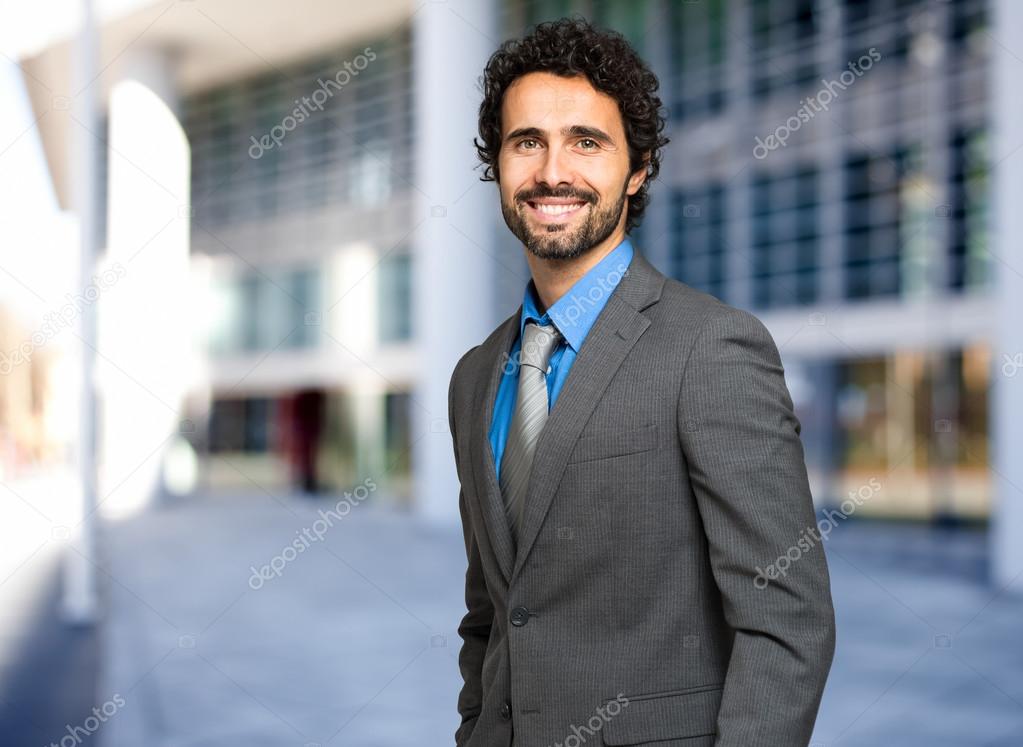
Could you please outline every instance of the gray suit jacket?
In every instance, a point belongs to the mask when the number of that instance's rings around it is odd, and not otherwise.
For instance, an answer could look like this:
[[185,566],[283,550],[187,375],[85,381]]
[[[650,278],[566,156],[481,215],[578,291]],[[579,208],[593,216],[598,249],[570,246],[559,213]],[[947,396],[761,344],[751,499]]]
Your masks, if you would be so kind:
[[464,682],[457,704],[462,720],[454,738],[458,747],[510,747],[541,747],[558,744],[711,747],[794,747],[808,744],[835,646],[834,616],[824,548],[807,536],[817,528],[799,434],[777,347],[757,318],[661,274],[636,249],[631,265],[588,334],[539,439],[516,553],[508,527],[488,436],[499,378],[518,329],[519,310],[458,361],[449,384],[449,417],[460,487],[459,501],[468,561],[459,665]]

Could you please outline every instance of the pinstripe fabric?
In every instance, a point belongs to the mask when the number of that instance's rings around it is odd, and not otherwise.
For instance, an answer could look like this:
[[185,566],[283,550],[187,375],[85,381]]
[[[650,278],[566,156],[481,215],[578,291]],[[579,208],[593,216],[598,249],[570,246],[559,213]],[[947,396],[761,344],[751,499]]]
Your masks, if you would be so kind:
[[[626,273],[634,254],[631,241],[626,237],[620,244],[584,274],[560,297],[548,306],[540,302],[534,281],[530,279],[522,295],[519,331],[509,352],[509,362],[518,361],[520,354],[520,341],[527,322],[534,321],[542,325],[554,324],[563,337],[563,344],[557,345],[549,361],[551,370],[547,378],[549,397],[549,409],[554,408],[579,352],[595,322],[610,296],[610,292]],[[489,435],[499,477],[510,424],[513,416],[518,383],[518,365],[507,365],[499,383]]]
[[[635,245],[635,258],[593,325],[537,441],[518,542],[513,542],[487,436],[507,353],[520,330],[520,309],[457,363],[449,390],[449,419],[460,486],[459,500],[467,561],[459,668],[464,682],[457,703],[461,721],[454,738],[459,747],[539,747],[562,744],[662,747],[804,747],[808,744],[834,652],[835,626],[825,551],[820,541],[807,541],[809,529],[817,530],[800,437],[777,346],[759,319],[658,273]],[[759,571],[781,560],[792,561],[766,581]]]
[[519,364],[520,368],[517,394],[514,413],[510,426],[506,448],[502,461],[500,483],[513,538],[517,540],[537,440],[548,418],[547,369],[551,354],[562,338],[554,325],[541,326],[530,321],[524,328]]

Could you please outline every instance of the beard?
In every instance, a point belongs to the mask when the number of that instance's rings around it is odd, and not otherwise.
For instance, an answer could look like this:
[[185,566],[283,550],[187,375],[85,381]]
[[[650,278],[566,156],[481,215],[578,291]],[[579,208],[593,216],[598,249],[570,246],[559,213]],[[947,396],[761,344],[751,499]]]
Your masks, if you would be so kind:
[[[628,179],[616,200],[602,208],[597,194],[570,189],[554,190],[542,186],[516,194],[511,204],[502,199],[502,214],[509,229],[523,244],[530,253],[541,259],[573,259],[583,255],[607,239],[619,224],[626,203]],[[541,225],[535,229],[530,228],[526,213],[528,209],[527,202],[545,197],[578,199],[590,205],[587,216],[580,226],[571,230],[566,222]]]

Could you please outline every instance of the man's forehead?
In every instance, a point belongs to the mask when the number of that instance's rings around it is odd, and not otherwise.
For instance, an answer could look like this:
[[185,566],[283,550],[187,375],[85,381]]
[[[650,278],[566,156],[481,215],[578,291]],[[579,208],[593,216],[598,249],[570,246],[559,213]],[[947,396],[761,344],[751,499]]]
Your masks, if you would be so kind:
[[583,115],[595,124],[597,120],[609,127],[613,126],[618,107],[612,98],[594,88],[584,76],[568,78],[538,71],[518,78],[507,89],[502,106],[504,127],[535,126],[545,129],[569,115]]

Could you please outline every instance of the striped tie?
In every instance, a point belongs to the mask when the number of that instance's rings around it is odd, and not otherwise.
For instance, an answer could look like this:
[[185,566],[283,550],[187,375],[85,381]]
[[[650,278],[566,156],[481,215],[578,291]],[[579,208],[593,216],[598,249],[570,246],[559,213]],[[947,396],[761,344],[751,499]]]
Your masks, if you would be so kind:
[[553,325],[542,326],[530,321],[525,325],[521,347],[519,377],[516,402],[500,470],[500,484],[513,537],[517,543],[522,521],[526,494],[537,440],[548,417],[548,395],[546,378],[550,356],[561,339],[561,335]]

